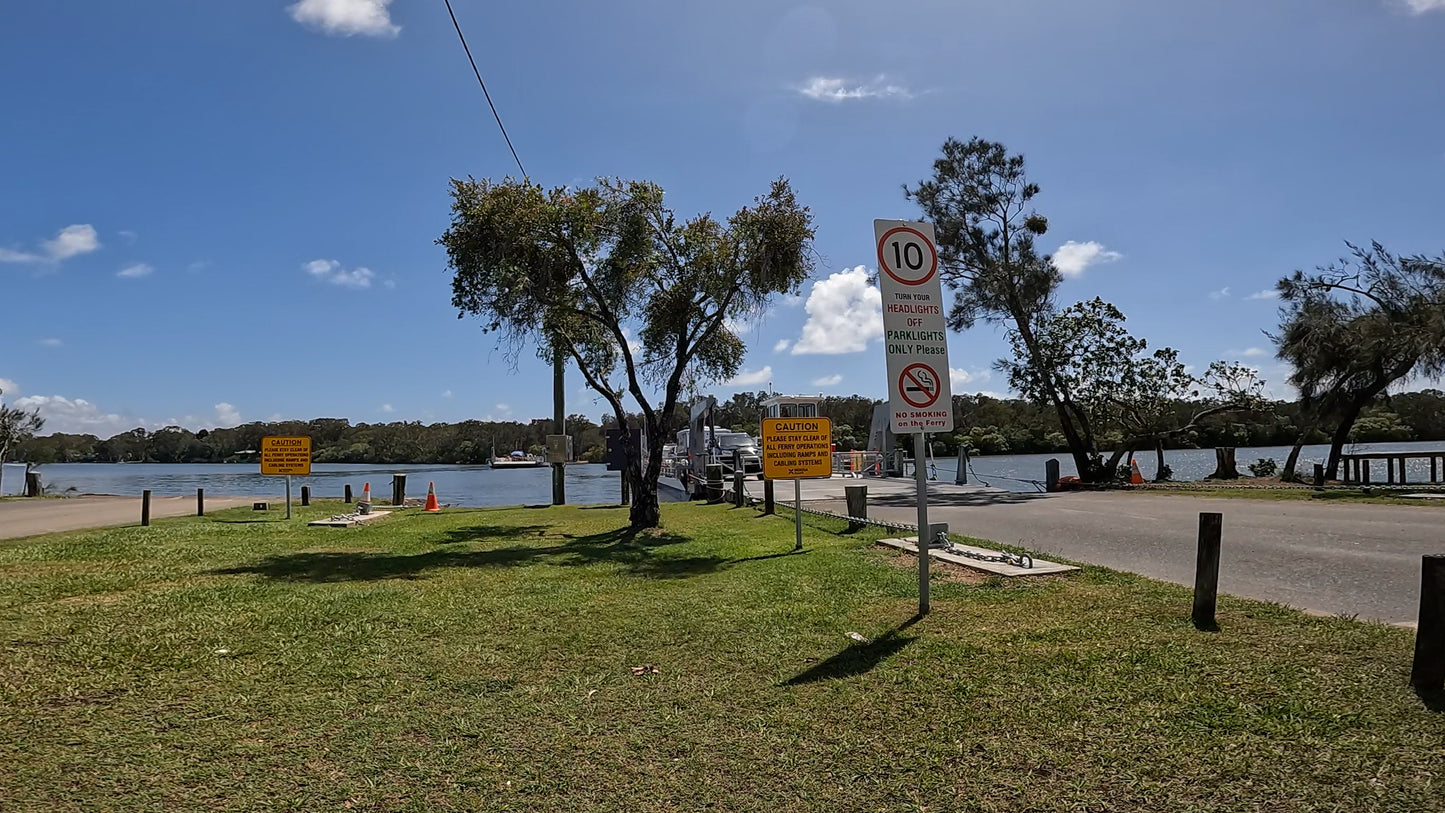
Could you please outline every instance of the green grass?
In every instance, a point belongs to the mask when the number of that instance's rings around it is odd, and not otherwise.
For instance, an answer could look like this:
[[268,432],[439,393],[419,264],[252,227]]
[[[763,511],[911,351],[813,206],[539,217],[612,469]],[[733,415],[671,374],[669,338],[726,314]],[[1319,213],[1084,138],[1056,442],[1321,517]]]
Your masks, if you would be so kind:
[[394,517],[366,529],[304,529],[299,523],[337,506],[304,508],[295,522],[259,521],[247,510],[128,528],[0,542],[0,810],[733,810],[1228,811],[1445,810],[1445,720],[1406,689],[1413,635],[1402,629],[1308,616],[1273,605],[1221,598],[1220,633],[1194,632],[1185,589],[1100,569],[1035,581],[936,582],[933,615],[914,622],[916,580],[911,563],[811,517],[802,554],[792,554],[792,522],[723,506],[665,505],[665,532],[629,537],[618,508],[460,510]]
[[[1183,485],[1176,487],[1165,485],[1151,485],[1144,488],[1129,489],[1130,493],[1218,498],[1298,501],[1309,501],[1321,503],[1403,505],[1434,507],[1445,507],[1445,499],[1409,499],[1399,496],[1399,492],[1384,492],[1377,489],[1348,489],[1332,488],[1321,492],[1307,487],[1257,487],[1199,486]],[[1418,492],[1429,492],[1438,490],[1438,486],[1420,486]]]

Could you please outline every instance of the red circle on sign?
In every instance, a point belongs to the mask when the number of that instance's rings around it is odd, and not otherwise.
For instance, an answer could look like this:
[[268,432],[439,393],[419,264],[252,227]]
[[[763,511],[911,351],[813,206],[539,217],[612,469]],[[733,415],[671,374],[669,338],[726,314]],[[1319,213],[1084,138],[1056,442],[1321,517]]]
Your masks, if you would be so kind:
[[[938,260],[936,247],[919,231],[910,227],[895,227],[884,234],[879,240],[877,247],[879,266],[889,277],[902,284],[911,286],[924,284],[932,279],[937,270]],[[901,277],[890,268],[885,258],[884,248],[890,237],[900,232],[905,232],[918,238],[919,242],[928,247],[931,257],[931,262],[928,272],[922,278],[914,280]]]
[[[899,395],[906,403],[915,408],[925,408],[933,405],[937,400],[941,392],[940,380],[937,373],[928,364],[916,363],[910,365],[903,370],[899,378]],[[934,381],[931,391],[919,378],[918,371],[926,371],[928,377]],[[923,397],[916,401],[909,395],[910,391],[923,393]]]

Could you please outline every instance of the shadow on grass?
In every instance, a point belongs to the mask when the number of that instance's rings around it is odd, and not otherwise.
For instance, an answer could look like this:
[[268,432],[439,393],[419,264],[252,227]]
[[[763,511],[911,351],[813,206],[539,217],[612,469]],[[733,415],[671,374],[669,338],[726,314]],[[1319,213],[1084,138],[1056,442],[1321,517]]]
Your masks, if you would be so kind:
[[[427,572],[445,568],[503,568],[536,565],[566,566],[617,565],[630,575],[660,579],[683,578],[715,572],[731,563],[716,556],[656,556],[655,548],[689,541],[686,537],[663,533],[637,532],[625,528],[603,533],[569,538],[560,544],[526,545],[519,544],[481,550],[437,550],[416,554],[361,552],[307,552],[273,556],[252,564],[211,571],[219,575],[253,574],[275,581],[323,583],[423,578]],[[477,526],[448,532],[450,543],[495,541],[521,538],[547,526]]]
[[1437,713],[1445,713],[1445,691],[1432,691],[1416,688],[1414,691],[1427,709]]
[[784,682],[785,686],[794,686],[832,679],[852,677],[866,673],[916,640],[916,636],[904,636],[899,634],[920,620],[920,616],[915,616],[870,642],[852,644],[837,654]]
[[783,558],[808,554],[811,553],[811,549],[805,549],[803,550],[790,550],[786,552],[755,556],[731,560],[732,563],[752,562]]

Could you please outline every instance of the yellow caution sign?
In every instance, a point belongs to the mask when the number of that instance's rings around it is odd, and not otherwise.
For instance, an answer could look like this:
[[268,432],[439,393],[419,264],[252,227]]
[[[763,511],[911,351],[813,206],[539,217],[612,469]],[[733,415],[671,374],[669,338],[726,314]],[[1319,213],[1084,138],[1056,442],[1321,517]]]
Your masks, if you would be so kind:
[[764,476],[768,479],[806,479],[829,478],[832,473],[831,421],[827,418],[765,418],[762,423],[761,438]]
[[311,438],[304,436],[270,436],[262,438],[260,452],[262,475],[288,475],[305,476],[311,474]]

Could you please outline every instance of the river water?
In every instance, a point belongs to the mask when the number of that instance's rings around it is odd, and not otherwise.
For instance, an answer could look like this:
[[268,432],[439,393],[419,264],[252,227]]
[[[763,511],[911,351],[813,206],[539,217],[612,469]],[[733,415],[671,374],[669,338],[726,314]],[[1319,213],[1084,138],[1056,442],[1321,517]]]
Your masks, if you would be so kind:
[[[293,494],[299,499],[299,487],[307,484],[316,498],[339,498],[348,482],[359,495],[363,483],[370,481],[375,499],[389,499],[392,473],[408,474],[408,496],[424,497],[428,481],[434,481],[440,501],[471,507],[550,503],[550,469],[493,470],[486,466],[314,464],[312,476],[293,478]],[[51,464],[39,467],[48,494],[77,493],[136,495],[149,488],[157,495],[190,495],[200,486],[213,496],[282,496],[285,487],[283,478],[258,475],[256,464]],[[1044,480],[1046,459],[1058,458],[1062,475],[1076,474],[1068,454],[1052,454],[983,456],[972,459],[969,481],[1014,491],[1034,491],[1033,481]],[[567,501],[577,504],[616,503],[620,489],[618,475],[596,464],[567,466]],[[1198,481],[1213,471],[1216,460],[1212,449],[1166,451],[1166,460],[1176,481]],[[1445,442],[1362,444],[1346,447],[1346,452],[1401,452],[1445,449]],[[1246,475],[1249,462],[1272,457],[1282,466],[1290,447],[1238,448],[1237,461],[1241,473]],[[3,494],[17,494],[22,491],[24,466],[11,464],[4,467]],[[1300,471],[1309,473],[1314,462],[1324,462],[1328,446],[1306,446],[1301,454]],[[940,458],[936,463],[938,479],[954,481],[955,458]],[[1144,478],[1154,478],[1156,459],[1152,451],[1136,456]],[[1413,461],[1409,471],[1411,482],[1428,482],[1429,469],[1426,461]],[[674,489],[660,489],[664,501],[682,496]],[[1376,480],[1383,479],[1383,466],[1376,465]]]

